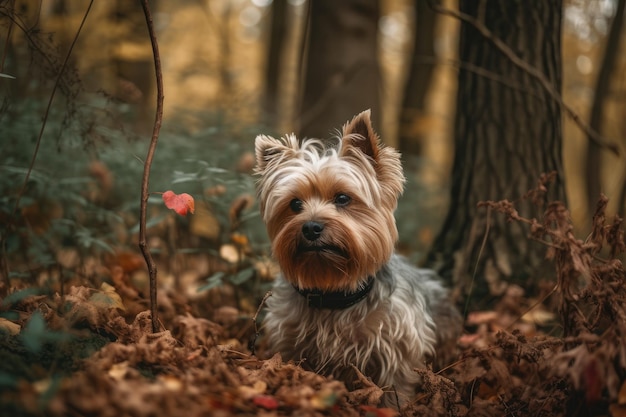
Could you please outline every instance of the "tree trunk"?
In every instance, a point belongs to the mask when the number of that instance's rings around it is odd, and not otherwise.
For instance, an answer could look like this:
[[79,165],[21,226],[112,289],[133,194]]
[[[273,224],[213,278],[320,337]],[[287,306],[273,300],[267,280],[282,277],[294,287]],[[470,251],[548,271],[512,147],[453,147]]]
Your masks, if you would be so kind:
[[432,79],[433,70],[436,63],[434,46],[436,22],[438,14],[434,12],[429,3],[423,0],[414,0],[415,20],[413,52],[404,95],[399,124],[398,141],[398,148],[404,154],[410,154],[417,155],[421,154],[424,134],[423,129],[426,112],[426,98]]
[[[615,16],[611,25],[610,31],[608,35],[602,63],[598,72],[593,103],[590,116],[590,128],[597,132],[602,133],[602,128],[605,103],[610,90],[611,78],[619,56],[619,47],[623,23],[625,6],[626,0],[619,0]],[[587,202],[588,206],[587,210],[590,215],[594,213],[596,205],[602,191],[601,182],[601,147],[594,141],[590,139],[588,142],[588,147],[586,163],[587,185]]]
[[380,125],[381,117],[379,107],[379,68],[377,56],[377,31],[380,12],[378,0],[315,0],[310,3],[310,15],[308,43],[304,56],[304,82],[299,124],[299,137],[312,137],[325,138],[333,134],[336,128],[361,111],[371,107],[373,117]]
[[265,74],[264,114],[270,124],[275,124],[275,119],[278,113],[278,99],[280,91],[281,68],[285,39],[287,31],[287,0],[273,0],[271,8],[270,37],[268,43],[268,47],[267,60]]
[[[497,48],[493,41],[479,32],[473,24],[463,21],[461,25],[460,61],[487,70],[493,77],[481,75],[462,66],[459,71],[459,84],[455,125],[455,152],[449,213],[428,257],[428,262],[454,283],[459,295],[473,294],[468,300],[474,303],[484,296],[502,294],[508,282],[529,283],[538,278],[543,265],[545,247],[527,238],[528,232],[523,224],[508,222],[504,215],[493,213],[476,205],[481,201],[507,199],[514,202],[521,216],[539,217],[544,209],[520,198],[536,186],[541,173],[556,171],[558,180],[549,186],[545,199],[565,201],[561,152],[562,129],[560,108],[535,78],[517,66]],[[536,1],[531,4],[524,0],[460,0],[461,11],[477,20],[506,45],[529,65],[540,70],[559,92],[561,88],[561,29],[562,1]]]

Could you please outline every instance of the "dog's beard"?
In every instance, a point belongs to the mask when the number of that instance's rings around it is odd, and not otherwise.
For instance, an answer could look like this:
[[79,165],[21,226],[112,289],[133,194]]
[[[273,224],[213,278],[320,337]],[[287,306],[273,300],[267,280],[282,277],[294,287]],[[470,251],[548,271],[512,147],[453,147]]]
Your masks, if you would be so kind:
[[361,221],[358,226],[355,221],[339,216],[324,219],[324,236],[312,241],[301,235],[302,222],[295,219],[280,226],[273,238],[273,251],[286,279],[300,289],[319,289],[325,291],[355,291],[365,283],[369,276],[373,276],[389,258],[393,251],[393,239],[384,239],[372,230],[382,230],[368,226],[368,222],[383,221],[379,218],[371,219],[374,214],[370,213],[370,221]]
[[287,230],[273,242],[274,253],[280,265],[284,275],[292,284],[301,289],[319,289],[327,291],[349,289],[358,285],[355,281],[355,273],[359,267],[351,253],[343,245],[326,241],[309,242],[301,238],[287,238]]
[[327,244],[322,242],[320,243],[311,244],[305,243],[301,243],[297,245],[295,254],[297,258],[305,258],[311,255],[315,255],[322,260],[327,259],[331,262],[335,260],[339,261],[341,259],[349,259],[349,253],[345,250],[338,246],[333,244]]

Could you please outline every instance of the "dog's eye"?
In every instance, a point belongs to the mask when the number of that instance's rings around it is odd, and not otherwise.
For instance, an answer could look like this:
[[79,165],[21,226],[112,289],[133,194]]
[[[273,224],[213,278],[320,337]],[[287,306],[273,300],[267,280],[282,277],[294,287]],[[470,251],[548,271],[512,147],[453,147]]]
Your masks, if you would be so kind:
[[293,212],[298,213],[302,211],[303,202],[299,199],[292,199],[290,203],[290,207]]
[[335,205],[339,207],[343,207],[347,206],[350,202],[351,201],[351,197],[346,194],[341,193],[336,195],[334,201]]

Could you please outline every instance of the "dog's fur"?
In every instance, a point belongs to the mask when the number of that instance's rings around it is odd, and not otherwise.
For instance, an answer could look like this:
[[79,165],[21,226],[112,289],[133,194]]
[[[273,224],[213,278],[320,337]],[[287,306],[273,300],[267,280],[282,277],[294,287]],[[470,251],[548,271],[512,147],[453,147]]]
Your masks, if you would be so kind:
[[[273,253],[282,271],[267,302],[268,312],[263,324],[272,351],[281,353],[284,359],[300,361],[310,369],[343,380],[350,386],[356,379],[354,367],[385,389],[395,389],[404,403],[414,392],[420,378],[414,369],[437,357],[441,362],[441,347],[450,354],[460,327],[460,316],[447,300],[447,293],[433,271],[415,268],[394,253],[397,231],[393,214],[405,181],[398,152],[382,145],[371,125],[369,111],[364,111],[344,126],[341,136],[331,145],[318,140],[299,141],[293,134],[281,140],[261,135],[256,138],[257,173],[260,177],[257,187],[261,213],[271,240]],[[307,298],[312,292],[316,297],[363,294],[363,299],[346,305],[312,306]],[[391,396],[384,402],[393,403]]]

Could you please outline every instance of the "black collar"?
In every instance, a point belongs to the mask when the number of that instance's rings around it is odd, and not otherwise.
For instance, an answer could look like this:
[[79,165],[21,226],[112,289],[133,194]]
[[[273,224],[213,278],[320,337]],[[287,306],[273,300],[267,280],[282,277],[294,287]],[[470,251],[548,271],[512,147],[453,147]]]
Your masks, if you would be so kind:
[[336,291],[328,292],[318,289],[301,289],[294,286],[300,295],[306,298],[308,306],[313,308],[338,310],[345,309],[354,305],[365,298],[373,287],[374,277],[369,277],[365,285],[361,288],[354,292]]

